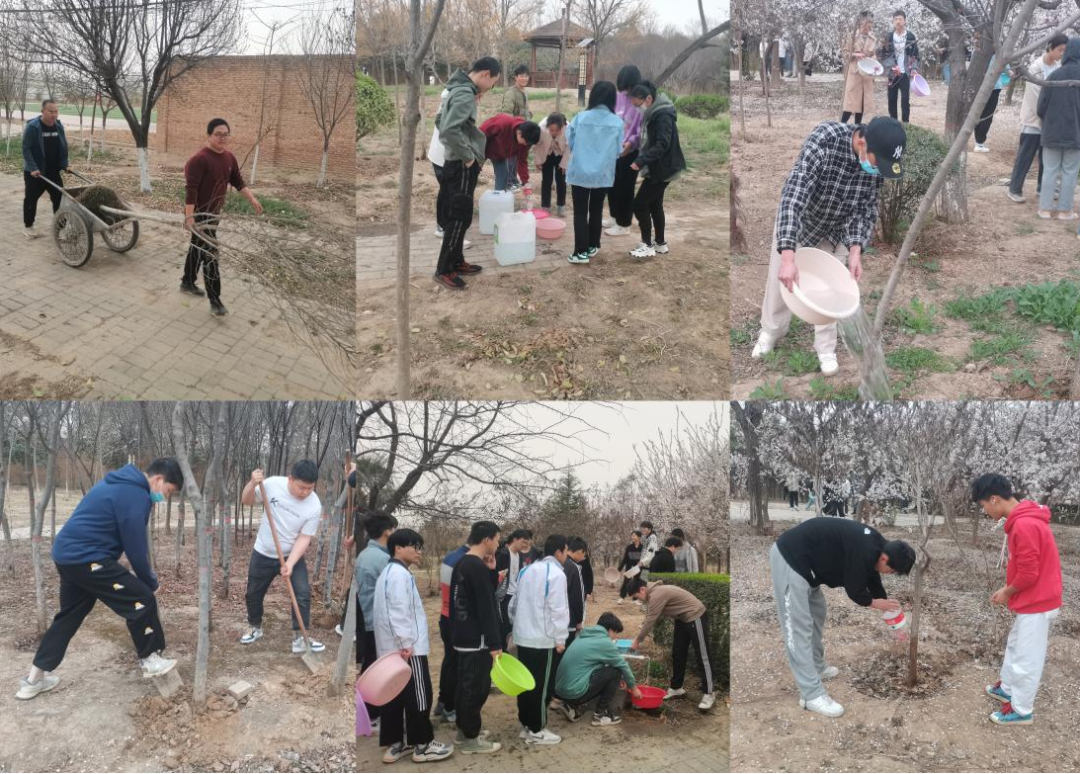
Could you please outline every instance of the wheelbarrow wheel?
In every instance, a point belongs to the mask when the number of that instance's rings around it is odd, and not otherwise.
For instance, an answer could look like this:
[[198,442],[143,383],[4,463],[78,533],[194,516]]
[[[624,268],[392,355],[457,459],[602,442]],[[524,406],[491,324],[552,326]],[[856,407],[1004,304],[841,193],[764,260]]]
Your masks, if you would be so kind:
[[55,214],[53,224],[54,238],[61,254],[62,260],[71,267],[78,268],[86,264],[92,256],[93,248],[93,236],[89,225],[83,217],[76,213],[64,209]]
[[134,220],[127,220],[123,224],[113,228],[106,229],[100,232],[103,240],[110,249],[116,252],[127,252],[135,246],[139,237],[139,222]]

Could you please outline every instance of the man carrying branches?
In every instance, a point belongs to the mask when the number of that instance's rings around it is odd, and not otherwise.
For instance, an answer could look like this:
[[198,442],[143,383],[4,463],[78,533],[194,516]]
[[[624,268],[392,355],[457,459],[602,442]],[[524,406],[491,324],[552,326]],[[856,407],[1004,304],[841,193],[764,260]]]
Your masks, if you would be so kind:
[[[270,586],[279,574],[291,584],[306,628],[310,627],[311,592],[304,555],[318,529],[322,511],[320,499],[314,491],[318,478],[318,468],[312,460],[300,460],[293,465],[290,476],[265,477],[262,469],[254,470],[241,495],[241,501],[245,506],[263,502],[259,484],[265,490],[285,561],[279,561],[272,531],[266,513],[261,521],[249,563],[246,596],[247,617],[251,628],[239,641],[247,646],[262,638],[263,601]],[[294,611],[291,615],[293,634],[291,650],[296,654],[305,653],[305,645]],[[323,643],[310,639],[310,650],[317,653],[326,649]]]

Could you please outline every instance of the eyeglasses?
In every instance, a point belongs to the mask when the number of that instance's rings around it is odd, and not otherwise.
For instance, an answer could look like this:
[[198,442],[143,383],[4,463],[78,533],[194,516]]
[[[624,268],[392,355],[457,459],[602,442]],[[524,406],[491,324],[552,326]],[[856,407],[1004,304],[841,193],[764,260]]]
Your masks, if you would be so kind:
[[213,132],[213,136],[220,139],[230,139],[230,133],[225,133]]

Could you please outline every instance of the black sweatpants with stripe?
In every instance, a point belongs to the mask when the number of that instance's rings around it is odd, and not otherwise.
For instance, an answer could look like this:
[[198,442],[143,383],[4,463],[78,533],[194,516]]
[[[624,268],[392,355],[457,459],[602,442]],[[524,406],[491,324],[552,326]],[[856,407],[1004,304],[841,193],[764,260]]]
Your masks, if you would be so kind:
[[519,645],[517,657],[529,671],[535,680],[535,686],[532,690],[523,692],[517,696],[518,719],[520,723],[534,733],[539,733],[547,724],[547,708],[553,692],[554,680],[554,648],[532,648]]
[[60,608],[38,648],[33,661],[34,666],[45,671],[53,671],[62,661],[69,643],[98,600],[124,618],[139,658],[145,658],[165,648],[165,641],[154,593],[147,585],[115,560],[102,560],[97,562],[74,565],[56,565],[60,578]]
[[689,623],[676,620],[673,622],[672,655],[672,674],[671,687],[677,689],[683,687],[690,647],[693,646],[696,654],[696,663],[702,682],[704,693],[713,693],[715,689],[709,652],[708,637],[708,612]]
[[380,746],[390,746],[400,742],[415,746],[428,744],[435,738],[430,716],[433,691],[427,655],[413,655],[408,660],[412,675],[409,682],[400,694],[381,708],[379,742]]
[[440,184],[439,200],[443,202],[441,217],[444,233],[436,274],[448,274],[456,272],[457,266],[464,262],[463,249],[465,234],[472,222],[474,207],[474,194],[481,166],[475,163],[467,169],[462,161],[453,160],[446,162],[442,169]]

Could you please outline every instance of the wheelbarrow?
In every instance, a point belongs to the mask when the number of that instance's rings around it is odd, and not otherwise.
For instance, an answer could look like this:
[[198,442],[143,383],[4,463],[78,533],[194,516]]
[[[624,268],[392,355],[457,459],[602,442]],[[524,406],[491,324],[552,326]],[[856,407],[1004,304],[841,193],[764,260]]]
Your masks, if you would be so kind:
[[53,236],[64,262],[75,269],[81,267],[89,261],[93,253],[94,234],[98,233],[108,248],[116,252],[127,252],[135,246],[139,237],[139,221],[129,212],[126,203],[121,219],[111,224],[107,223],[78,201],[77,196],[87,187],[95,183],[81,174],[69,170],[68,173],[84,182],[86,186],[64,188],[43,177],[39,178],[61,193],[62,201],[53,221]]

